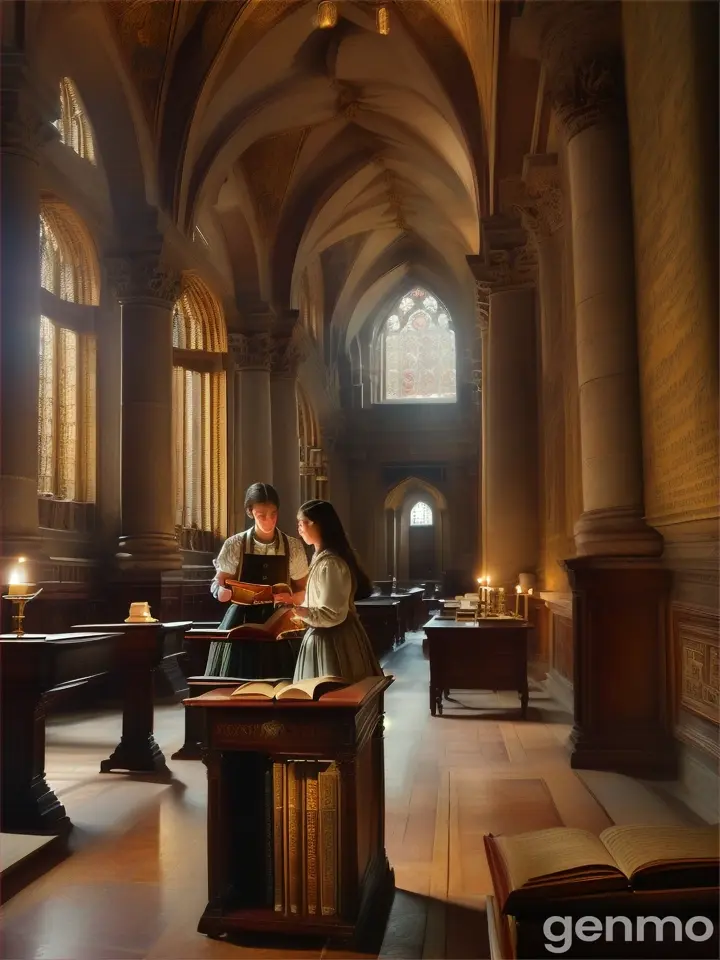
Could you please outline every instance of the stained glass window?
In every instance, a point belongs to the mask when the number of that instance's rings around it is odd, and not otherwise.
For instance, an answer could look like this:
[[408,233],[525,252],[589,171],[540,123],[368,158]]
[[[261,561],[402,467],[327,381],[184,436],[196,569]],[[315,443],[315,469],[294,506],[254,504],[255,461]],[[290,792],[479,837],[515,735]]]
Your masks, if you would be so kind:
[[173,400],[175,526],[182,545],[188,549],[213,550],[217,539],[225,536],[227,526],[226,457],[226,380],[221,354],[228,350],[224,317],[219,303],[200,279],[193,275],[186,277],[183,292],[173,309],[173,345],[175,352],[172,392]]
[[439,401],[451,401],[456,399],[456,360],[455,337],[449,312],[435,296],[421,288],[414,288],[399,299],[386,321],[381,334],[383,351],[384,385],[384,401],[416,400]]
[[60,97],[61,117],[54,123],[60,134],[60,139],[82,158],[88,160],[91,164],[96,164],[93,133],[83,103],[73,82],[68,78],[63,78],[60,82]]
[[433,520],[432,509],[427,503],[420,501],[414,505],[411,511],[410,518],[410,526],[433,526]]
[[96,344],[94,335],[73,329],[71,316],[64,310],[55,312],[52,297],[83,306],[98,305],[98,274],[93,247],[86,231],[69,207],[60,202],[44,203],[40,219],[40,285],[51,296],[44,299],[44,309],[49,315],[40,316],[39,331],[38,463],[38,491],[41,496],[67,501],[94,502],[96,490]]

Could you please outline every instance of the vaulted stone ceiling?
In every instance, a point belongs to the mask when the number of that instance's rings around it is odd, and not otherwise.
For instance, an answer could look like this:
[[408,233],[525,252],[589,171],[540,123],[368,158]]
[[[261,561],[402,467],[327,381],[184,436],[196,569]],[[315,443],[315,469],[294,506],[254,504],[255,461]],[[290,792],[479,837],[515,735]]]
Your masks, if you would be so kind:
[[186,233],[198,226],[218,252],[241,311],[250,312],[268,303],[279,309],[297,306],[308,277],[319,278],[325,298],[325,320],[348,340],[395,291],[418,279],[434,288],[450,307],[472,303],[472,287],[464,257],[479,250],[479,218],[488,212],[488,137],[492,132],[498,12],[495,0],[396,0],[390,3],[391,34],[380,36],[376,26],[377,3],[366,0],[339,0],[339,19],[334,29],[316,29],[314,0],[111,0],[101,5],[137,94],[154,153],[157,200]]

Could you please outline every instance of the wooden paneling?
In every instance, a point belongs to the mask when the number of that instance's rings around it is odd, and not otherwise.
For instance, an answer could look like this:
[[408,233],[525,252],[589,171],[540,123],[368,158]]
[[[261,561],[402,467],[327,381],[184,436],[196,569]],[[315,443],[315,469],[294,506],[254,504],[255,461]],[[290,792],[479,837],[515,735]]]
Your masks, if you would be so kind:
[[572,620],[553,613],[551,614],[552,622],[551,630],[552,636],[552,667],[565,679],[572,683],[574,659],[573,646],[573,631]]
[[720,722],[720,615],[716,611],[675,603],[672,608],[672,633],[673,709],[677,735],[681,740],[694,745],[713,758],[719,757],[718,730]]

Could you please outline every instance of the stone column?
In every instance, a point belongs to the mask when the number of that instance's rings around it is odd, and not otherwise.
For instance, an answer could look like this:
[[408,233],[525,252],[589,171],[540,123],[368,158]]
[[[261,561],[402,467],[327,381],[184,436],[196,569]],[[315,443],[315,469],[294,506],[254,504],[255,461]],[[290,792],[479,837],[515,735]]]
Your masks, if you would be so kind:
[[642,456],[635,300],[635,273],[628,145],[621,56],[606,48],[587,53],[583,60],[569,60],[564,45],[562,54],[551,44],[551,63],[557,63],[551,83],[553,102],[567,137],[567,161],[572,222],[572,241],[575,293],[577,358],[581,427],[583,513],[575,528],[577,555],[658,556],[662,550],[662,537],[644,521]]
[[2,218],[0,305],[0,408],[3,417],[0,435],[0,562],[6,558],[10,561],[19,555],[38,556],[41,544],[38,526],[38,414],[40,294],[38,149],[56,130],[43,120],[38,99],[30,88],[23,55],[4,49],[2,63],[2,101],[0,155],[0,211]]
[[295,533],[297,511],[301,503],[299,429],[297,391],[297,378],[298,366],[302,358],[301,344],[298,337],[300,332],[296,324],[274,334],[270,382],[272,437],[272,468],[273,482],[280,496],[280,525],[290,533]]
[[117,558],[119,568],[124,571],[160,571],[176,569],[181,566],[181,557],[175,532],[172,440],[172,309],[180,293],[180,273],[153,253],[108,261],[108,273],[121,306],[122,402],[121,493],[122,516]]
[[245,492],[252,483],[259,482],[273,483],[273,462],[270,372],[272,353],[272,336],[266,332],[245,334],[231,334],[229,338],[235,367],[235,394],[234,477],[230,479],[235,486],[235,531],[241,531],[248,525],[243,506]]
[[[509,247],[487,254],[486,263],[471,260],[481,302],[487,303],[488,322],[485,369],[483,375],[483,417],[485,429],[483,452],[484,575],[490,577],[493,585],[512,590],[520,572],[534,572],[538,562],[537,429],[536,315],[533,255],[526,246]],[[496,217],[483,224],[488,252],[494,237],[525,239],[517,221]]]

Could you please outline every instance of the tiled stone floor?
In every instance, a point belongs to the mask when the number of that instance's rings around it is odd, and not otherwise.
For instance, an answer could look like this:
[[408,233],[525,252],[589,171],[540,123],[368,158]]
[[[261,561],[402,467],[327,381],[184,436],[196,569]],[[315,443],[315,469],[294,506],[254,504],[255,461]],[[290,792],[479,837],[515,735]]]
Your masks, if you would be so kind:
[[[484,832],[518,832],[566,823],[599,832],[610,823],[608,802],[601,805],[569,765],[564,746],[571,720],[538,690],[532,691],[528,721],[520,720],[516,694],[459,694],[441,719],[429,717],[427,690],[428,670],[417,635],[388,659],[384,669],[398,678],[386,696],[386,837],[388,856],[395,870],[397,891],[380,957],[432,960],[489,957],[483,900],[491,888],[482,842]],[[329,944],[212,941],[196,933],[196,925],[206,903],[205,828],[206,771],[202,763],[169,761],[174,778],[167,784],[140,777],[98,774],[98,766],[120,737],[120,718],[115,712],[52,720],[48,726],[47,773],[74,823],[71,856],[5,904],[1,953],[5,960],[200,960],[204,958],[347,958],[360,955]],[[156,710],[156,737],[168,758],[182,741],[182,707],[170,705]],[[629,819],[641,819],[645,793],[634,791],[619,807]]]

